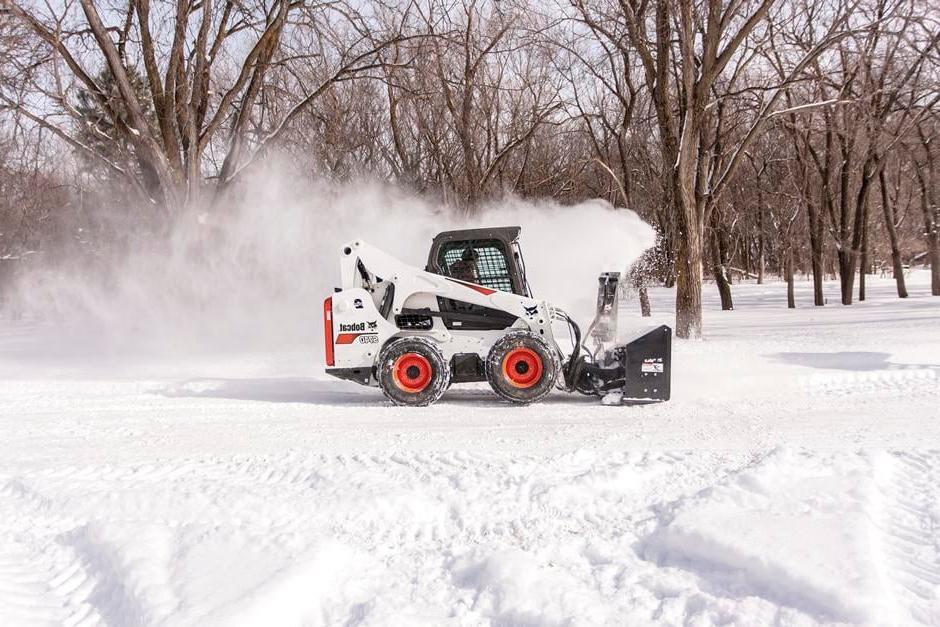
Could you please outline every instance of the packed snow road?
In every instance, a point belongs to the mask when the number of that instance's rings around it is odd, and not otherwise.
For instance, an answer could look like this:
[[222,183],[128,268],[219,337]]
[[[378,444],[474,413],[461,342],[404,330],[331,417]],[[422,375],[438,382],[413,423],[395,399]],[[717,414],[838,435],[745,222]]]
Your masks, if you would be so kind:
[[[808,284],[798,286],[799,310],[788,311],[783,284],[735,286],[736,312],[720,312],[707,287],[706,341],[674,344],[673,402],[652,407],[604,407],[589,399],[558,394],[539,406],[516,408],[498,402],[484,387],[453,388],[436,407],[403,409],[387,406],[379,393],[318,375],[321,346],[305,346],[272,354],[227,354],[157,360],[89,361],[43,351],[36,328],[4,322],[0,353],[0,625],[325,624],[329,625],[689,625],[940,624],[940,299],[930,297],[924,275],[913,273],[907,301],[895,299],[890,280],[873,280],[866,303],[812,309]],[[667,313],[671,293],[654,293],[654,310]],[[827,286],[830,303],[837,302],[835,284]]]

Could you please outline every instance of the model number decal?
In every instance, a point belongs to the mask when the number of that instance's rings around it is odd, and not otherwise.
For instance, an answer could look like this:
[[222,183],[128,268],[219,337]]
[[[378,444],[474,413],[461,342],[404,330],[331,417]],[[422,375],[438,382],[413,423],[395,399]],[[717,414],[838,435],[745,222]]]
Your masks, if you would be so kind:
[[338,345],[346,345],[351,344],[357,341],[360,343],[378,343],[378,333],[340,333],[334,342]]

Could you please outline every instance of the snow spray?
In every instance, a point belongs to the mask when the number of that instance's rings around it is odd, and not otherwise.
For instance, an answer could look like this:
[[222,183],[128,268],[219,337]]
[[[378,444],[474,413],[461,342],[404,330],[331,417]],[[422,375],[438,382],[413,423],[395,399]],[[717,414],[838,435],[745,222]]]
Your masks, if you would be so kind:
[[299,182],[273,163],[244,182],[236,205],[189,212],[179,217],[165,237],[144,236],[110,262],[90,271],[77,263],[74,268],[36,269],[22,278],[19,291],[21,309],[56,328],[59,340],[88,354],[147,353],[174,355],[195,351],[274,349],[287,346],[308,346],[312,361],[321,359],[321,303],[339,282],[339,251],[344,243],[359,237],[406,262],[424,268],[432,238],[439,231],[462,227],[519,225],[528,276],[535,295],[565,309],[587,324],[593,309],[598,273],[608,270],[623,271],[656,240],[654,230],[630,210],[615,209],[605,201],[595,200],[567,206],[548,200],[533,201],[510,197],[487,204],[471,217],[464,217],[395,186],[379,182]]

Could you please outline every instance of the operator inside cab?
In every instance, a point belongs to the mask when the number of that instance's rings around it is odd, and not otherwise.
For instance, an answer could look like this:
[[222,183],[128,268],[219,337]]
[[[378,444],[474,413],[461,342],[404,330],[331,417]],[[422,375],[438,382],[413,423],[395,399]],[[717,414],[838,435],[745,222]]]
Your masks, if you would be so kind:
[[472,247],[467,247],[463,252],[460,259],[451,264],[448,269],[451,277],[464,281],[474,283],[478,282],[478,267],[479,253]]

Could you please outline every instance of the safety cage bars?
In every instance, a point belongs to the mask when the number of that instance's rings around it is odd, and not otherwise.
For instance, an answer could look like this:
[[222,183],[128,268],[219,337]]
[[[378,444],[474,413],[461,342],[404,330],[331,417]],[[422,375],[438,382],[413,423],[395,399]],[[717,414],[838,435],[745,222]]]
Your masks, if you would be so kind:
[[[505,252],[499,240],[478,240],[466,242],[455,242],[442,247],[440,255],[440,269],[447,276],[476,283],[485,287],[507,292],[514,292]],[[475,251],[476,277],[472,278],[465,276],[456,276],[452,269],[464,261],[464,257],[468,248]]]

